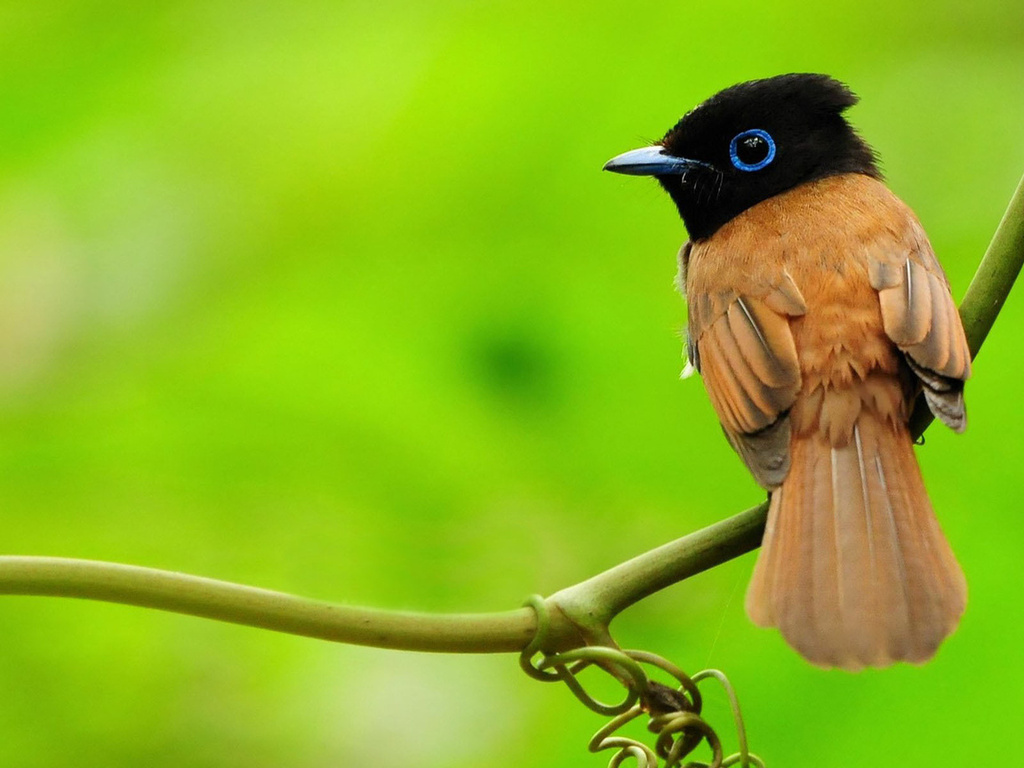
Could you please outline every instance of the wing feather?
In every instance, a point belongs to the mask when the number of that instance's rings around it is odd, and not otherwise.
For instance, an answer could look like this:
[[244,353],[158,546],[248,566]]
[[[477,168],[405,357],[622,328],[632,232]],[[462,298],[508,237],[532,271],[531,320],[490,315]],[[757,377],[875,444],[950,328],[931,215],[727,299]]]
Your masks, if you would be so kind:
[[869,275],[872,286],[877,290],[885,333],[905,355],[911,368],[922,384],[929,406],[935,415],[954,430],[961,431],[965,428],[966,418],[962,393],[964,383],[971,373],[970,354],[962,324],[945,275],[920,227],[915,225],[906,235],[901,247],[875,250],[869,258]]
[[932,273],[928,273],[929,290],[933,298],[932,326],[931,332],[921,345],[916,356],[917,362],[923,366],[934,371],[942,371],[950,360],[950,353],[955,345],[955,337],[952,331],[950,314],[941,307],[942,296],[946,288],[942,283],[939,277]]
[[748,396],[752,409],[757,412],[752,414],[751,425],[743,432],[752,432],[767,426],[774,418],[764,421],[765,416],[778,412],[771,390],[764,386],[764,378],[755,368],[761,346],[756,336],[750,330],[750,326],[744,322],[734,322],[738,307],[743,299],[739,299],[729,309],[722,321],[716,322],[709,331],[717,342],[718,349],[733,348],[740,353],[726,356],[726,361],[735,375],[737,381]]
[[689,337],[693,352],[690,357],[698,359],[710,400],[730,441],[760,484],[769,489],[777,487],[785,476],[789,463],[788,449],[789,435],[788,413],[800,388],[801,376],[795,345],[789,323],[790,317],[804,313],[806,306],[795,284],[783,272],[778,285],[766,286],[762,296],[741,295],[731,292],[691,296]]

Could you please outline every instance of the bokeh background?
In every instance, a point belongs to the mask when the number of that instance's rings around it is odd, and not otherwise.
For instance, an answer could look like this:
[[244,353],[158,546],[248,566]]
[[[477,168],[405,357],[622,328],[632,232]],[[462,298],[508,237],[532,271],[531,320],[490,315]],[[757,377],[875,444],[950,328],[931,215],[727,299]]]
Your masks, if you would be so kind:
[[[678,380],[684,305],[671,286],[683,228],[656,183],[599,173],[606,158],[660,136],[690,105],[739,80],[791,71],[829,71],[863,96],[851,117],[882,155],[890,185],[917,210],[961,297],[1024,166],[1024,5],[1014,0],[611,3],[413,1],[121,3],[41,2],[0,4],[0,514],[4,552],[96,558],[169,568],[349,603],[440,611],[506,610],[533,592],[547,593],[757,502],[763,497],[723,439],[698,380]],[[566,690],[526,680],[512,656],[436,656],[354,648],[133,608],[67,600],[13,597],[0,600],[0,763],[6,766],[604,766],[584,745],[603,720],[581,708]],[[620,642],[661,652],[688,669],[721,666],[738,686],[753,747],[774,766],[968,764],[1007,748],[1024,709],[1022,599],[1024,412],[1019,403],[1024,303],[1018,294],[1006,304],[968,388],[971,428],[962,438],[934,428],[919,453],[937,510],[969,577],[972,597],[962,626],[932,664],[854,675],[816,670],[744,617],[741,598],[754,560],[750,555],[654,596],[615,621]],[[733,745],[724,697],[712,695],[707,712]]]

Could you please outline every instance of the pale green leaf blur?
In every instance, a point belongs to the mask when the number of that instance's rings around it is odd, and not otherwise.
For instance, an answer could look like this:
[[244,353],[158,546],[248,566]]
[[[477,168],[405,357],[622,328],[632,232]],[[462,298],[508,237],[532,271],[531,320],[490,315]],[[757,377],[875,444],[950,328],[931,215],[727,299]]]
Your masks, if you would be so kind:
[[[349,603],[443,611],[510,609],[763,499],[722,437],[698,379],[678,381],[684,305],[671,286],[683,227],[654,182],[600,173],[605,159],[658,137],[690,106],[732,82],[789,71],[826,71],[846,81],[864,98],[851,117],[881,154],[890,184],[921,217],[960,297],[1024,167],[1024,5],[1017,0],[878,0],[636,3],[478,2],[149,3],[7,2],[0,5],[0,509],[4,553],[89,557],[174,569]],[[527,680],[511,656],[430,656],[345,647],[122,606],[21,597],[0,599],[0,764],[7,766],[606,766],[584,746],[603,720],[582,709],[567,691]],[[961,627],[930,665],[853,675],[810,668],[773,633],[751,627],[741,608],[752,555],[652,597],[614,623],[620,642],[664,654],[688,670],[721,666],[739,689],[753,746],[772,766],[969,765],[1011,746],[1024,706],[1022,597],[1024,410],[1019,401],[1024,303],[1018,294],[1005,306],[968,386],[971,427],[963,437],[933,427],[920,454],[936,509],[968,576],[972,596]],[[723,696],[711,695],[707,713],[733,744]]]

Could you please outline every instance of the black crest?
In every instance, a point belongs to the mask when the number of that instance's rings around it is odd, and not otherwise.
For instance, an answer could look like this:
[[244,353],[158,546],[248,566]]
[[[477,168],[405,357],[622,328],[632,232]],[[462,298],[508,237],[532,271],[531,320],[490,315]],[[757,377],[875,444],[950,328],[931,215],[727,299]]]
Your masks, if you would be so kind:
[[841,82],[821,74],[790,74],[738,84],[716,94],[684,116],[659,142],[665,155],[692,161],[681,173],[655,174],[674,200],[693,240],[708,237],[727,221],[758,202],[811,180],[844,173],[859,173],[880,177],[874,153],[843,117],[843,112],[857,102],[857,97]]

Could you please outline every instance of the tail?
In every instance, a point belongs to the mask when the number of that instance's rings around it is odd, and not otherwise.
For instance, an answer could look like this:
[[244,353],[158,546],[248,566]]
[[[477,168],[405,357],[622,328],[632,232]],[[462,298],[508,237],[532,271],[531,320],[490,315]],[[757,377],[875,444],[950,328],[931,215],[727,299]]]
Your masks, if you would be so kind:
[[820,666],[856,669],[899,661],[922,662],[933,656],[941,642],[955,629],[966,604],[965,578],[933,514],[906,426],[894,426],[866,409],[860,412],[848,445],[834,448],[822,433],[798,436],[792,442],[790,471],[782,486],[772,495],[766,531],[746,601],[748,615],[759,626],[777,626],[788,642],[808,660]]

